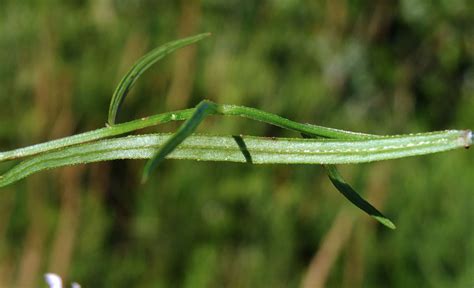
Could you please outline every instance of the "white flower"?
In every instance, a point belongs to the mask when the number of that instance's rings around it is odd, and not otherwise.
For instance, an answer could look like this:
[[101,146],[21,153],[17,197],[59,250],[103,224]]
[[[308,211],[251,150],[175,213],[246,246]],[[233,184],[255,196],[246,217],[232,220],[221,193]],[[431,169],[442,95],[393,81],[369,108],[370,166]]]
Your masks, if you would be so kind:
[[50,287],[51,288],[62,288],[62,279],[57,275],[52,273],[48,273],[44,275],[46,281]]
[[[49,288],[62,288],[62,279],[56,274],[52,273],[48,273],[44,275],[45,279],[45,280],[49,286]],[[77,283],[73,282],[71,285],[71,288],[81,288],[81,286]]]

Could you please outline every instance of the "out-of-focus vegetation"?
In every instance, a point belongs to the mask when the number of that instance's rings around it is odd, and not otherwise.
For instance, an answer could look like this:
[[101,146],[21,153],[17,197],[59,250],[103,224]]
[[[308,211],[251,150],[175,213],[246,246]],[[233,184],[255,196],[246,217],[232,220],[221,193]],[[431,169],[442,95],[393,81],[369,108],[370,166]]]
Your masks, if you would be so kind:
[[[289,1],[145,1],[107,0],[85,1],[1,1],[0,6],[0,150],[6,150],[101,127],[107,120],[108,102],[120,77],[140,55],[160,44],[188,35],[210,31],[214,37],[177,53],[150,70],[139,81],[124,105],[119,122],[161,112],[193,106],[204,98],[223,103],[251,106],[300,121],[364,132],[390,134],[457,128],[474,128],[473,1]],[[144,161],[118,161],[43,172],[0,191],[0,287],[39,287],[45,271],[55,272],[86,287],[287,287],[326,285],[330,287],[469,287],[474,282],[474,200],[472,195],[473,155],[469,151],[455,151],[444,154],[363,165],[341,167],[344,174],[377,206],[397,223],[397,231],[387,230],[352,208],[331,186],[320,167],[304,165],[253,166],[240,164],[166,161],[145,186],[138,183]],[[199,131],[226,134],[238,133],[268,136],[295,136],[286,131],[242,119],[216,118],[206,121]],[[174,131],[178,124],[168,124],[161,131]],[[0,164],[3,170],[15,163]]]

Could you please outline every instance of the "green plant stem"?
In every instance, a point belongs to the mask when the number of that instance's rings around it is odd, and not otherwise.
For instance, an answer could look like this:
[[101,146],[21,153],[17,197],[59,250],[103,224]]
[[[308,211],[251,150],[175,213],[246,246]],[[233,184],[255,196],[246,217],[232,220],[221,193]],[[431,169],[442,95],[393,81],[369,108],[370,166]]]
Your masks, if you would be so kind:
[[[79,134],[25,147],[3,152],[0,152],[0,162],[29,156],[92,141],[124,134],[137,130],[173,121],[181,121],[189,119],[195,111],[195,108],[168,112],[110,126]],[[271,113],[243,106],[227,105],[220,105],[216,104],[216,110],[211,114],[218,114],[226,116],[239,116],[263,122],[292,130],[306,133],[312,136],[317,136],[327,138],[352,139],[365,139],[378,136],[334,129],[308,124],[301,124]]]
[[[226,116],[239,116],[267,123],[295,131],[302,132],[314,137],[320,137],[337,139],[358,140],[401,138],[408,136],[417,136],[444,135],[447,137],[454,135],[459,138],[458,142],[465,147],[472,145],[472,133],[468,130],[452,130],[395,136],[382,136],[359,133],[323,127],[315,125],[298,123],[274,114],[256,109],[243,106],[227,105],[217,105],[216,108],[214,114],[218,114]],[[8,151],[0,152],[0,162],[3,161],[16,159],[50,151],[105,138],[124,134],[141,129],[173,121],[181,121],[189,119],[195,111],[195,108],[159,114],[91,131],[63,138]]]
[[[243,136],[199,136],[195,135],[187,137],[167,158],[178,159],[189,159],[203,161],[249,162],[249,155],[253,164],[330,164],[357,163],[392,159],[445,151],[464,146],[465,131],[436,132],[429,135],[401,136],[379,139],[361,140],[313,139],[289,138],[278,138]],[[69,165],[118,159],[140,159],[151,158],[156,152],[171,136],[170,134],[157,134],[153,135],[143,135],[101,140],[42,154],[22,162],[0,177],[0,187],[10,184],[38,171]]]
[[0,152],[0,162],[10,160],[21,158],[68,147],[69,146],[80,144],[92,141],[115,136],[125,134],[137,130],[169,122],[169,121],[186,120],[193,114],[194,109],[187,109],[178,111],[159,114],[119,124],[113,126],[109,126],[91,131],[46,142],[25,147],[3,152]]

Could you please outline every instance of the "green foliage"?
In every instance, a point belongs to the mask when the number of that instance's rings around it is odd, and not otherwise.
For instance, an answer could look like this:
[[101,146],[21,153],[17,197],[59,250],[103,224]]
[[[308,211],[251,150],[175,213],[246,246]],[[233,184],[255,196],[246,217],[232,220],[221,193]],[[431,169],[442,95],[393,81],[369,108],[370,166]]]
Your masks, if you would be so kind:
[[187,38],[167,43],[164,45],[156,48],[139,59],[135,64],[122,79],[115,90],[110,103],[108,119],[109,125],[114,125],[116,120],[117,114],[125,98],[139,77],[150,67],[155,63],[169,54],[181,48],[194,43],[203,39],[206,37],[210,36],[210,33],[205,33],[203,34],[197,35]]
[[362,210],[387,227],[391,229],[395,229],[396,228],[394,224],[380,212],[368,202],[361,197],[350,185],[346,183],[335,166],[333,165],[326,165],[325,167],[328,173],[329,178],[333,184],[349,201]]
[[[15,166],[0,177],[0,187],[6,186],[37,172],[44,170],[66,166],[120,159],[160,159],[157,163],[148,162],[143,172],[152,172],[153,164],[157,164],[166,158],[206,161],[237,162],[259,164],[337,164],[360,163],[399,158],[429,153],[433,153],[461,147],[459,139],[464,132],[456,131],[443,132],[429,135],[422,134],[414,136],[385,137],[369,140],[327,140],[241,136],[215,136],[207,135],[191,136],[190,130],[184,129],[185,133],[190,135],[179,135],[180,131],[172,135],[166,134],[153,134],[125,137],[108,140],[102,140],[69,147],[64,147],[58,150],[42,153]],[[337,181],[341,176],[336,176],[335,171],[328,174],[332,181]],[[191,117],[189,120],[196,120]]]
[[[178,131],[171,136],[156,152],[147,163],[144,169],[142,180],[142,182],[146,182],[147,178],[153,170],[160,162],[164,161],[166,156],[167,156],[172,152],[187,138],[193,133],[201,122],[209,115],[215,114],[217,110],[217,105],[209,101],[204,100],[197,105],[194,112],[191,117],[182,124]],[[206,148],[206,144],[205,143],[202,148]]]
[[[177,126],[171,122],[172,112],[94,130],[103,125],[113,86],[140,55],[160,43],[201,31],[213,31],[213,38],[149,70],[136,85],[125,105],[122,120],[156,113],[160,106],[166,111],[195,106],[202,98],[222,103],[237,115],[239,109],[254,107],[306,123],[323,123],[328,126],[386,134],[474,127],[472,48],[469,50],[472,8],[468,1],[429,3],[412,1],[371,3],[335,1],[303,3],[298,1],[236,2],[200,1],[197,6],[157,1],[3,1],[0,10],[0,146],[3,151],[22,146],[9,160],[24,155],[33,156],[17,165],[58,152],[125,139],[102,139],[167,122],[159,127],[165,132],[175,131]],[[0,189],[0,287],[38,287],[44,271],[58,272],[81,283],[83,287],[298,287],[314,254],[322,247],[343,203],[337,193],[333,193],[320,165],[255,165],[167,160],[145,186],[137,183],[142,165],[137,161],[113,161],[42,172]],[[364,196],[398,224],[395,233],[375,226],[354,214],[354,224],[326,280],[328,287],[465,287],[470,285],[474,256],[472,246],[474,235],[469,224],[472,217],[472,153],[460,150],[432,156],[339,167],[355,189],[366,192]],[[294,132],[255,122],[211,116],[197,131],[226,135],[250,134],[271,137],[295,137]],[[80,134],[54,142],[44,142],[91,129],[87,138]],[[173,117],[189,119],[195,109],[186,109]],[[3,172],[17,163],[0,162]],[[227,140],[237,149],[239,137]],[[247,162],[247,157],[236,150],[239,160]],[[252,137],[242,136],[247,147]],[[36,261],[28,261],[28,255],[37,255]]]
[[[120,139],[111,143],[102,142],[82,145],[75,149],[67,149],[51,155],[40,156],[13,169],[8,173],[0,177],[0,188],[41,170],[68,165],[117,159],[133,158],[151,158],[145,166],[141,182],[146,182],[152,170],[182,143],[187,138],[191,136],[198,126],[207,116],[217,114],[247,116],[255,120],[271,123],[284,128],[289,128],[313,137],[328,137],[343,141],[318,141],[303,143],[283,141],[276,139],[256,141],[248,146],[241,136],[237,146],[230,149],[228,144],[223,147],[212,146],[213,141],[201,138],[197,141],[191,140],[188,146],[184,146],[184,153],[178,154],[177,158],[218,161],[236,161],[235,152],[239,151],[243,153],[245,161],[253,163],[253,158],[257,159],[256,163],[290,163],[347,164],[384,160],[444,151],[472,145],[472,131],[450,131],[423,133],[403,136],[380,136],[364,134],[311,125],[300,124],[269,113],[245,107],[224,106],[205,100],[198,104],[191,115],[173,135],[164,141],[154,143],[141,137]],[[120,82],[112,97],[109,112],[109,125],[113,125],[121,104],[139,76],[154,63],[173,51],[211,35],[207,33],[171,42],[153,50],[138,60]],[[327,165],[326,169],[333,184],[348,200],[387,227],[394,229],[395,225],[359,195],[342,178],[334,165]],[[19,151],[43,151],[65,148],[77,142],[66,139],[61,139],[51,143],[44,143],[45,150],[38,150],[38,146],[24,148]],[[74,137],[82,142],[88,142],[96,138],[99,133],[88,133]],[[12,155],[26,156],[18,151],[8,151],[0,155],[0,159],[11,159]],[[181,111],[170,113],[169,119],[160,117],[165,120],[175,120],[184,118]],[[150,157],[150,147],[159,146],[158,150]],[[121,133],[128,130],[118,128]],[[220,139],[215,139],[219,142],[226,142]],[[57,144],[65,143],[62,147]],[[142,122],[147,121],[146,117]]]

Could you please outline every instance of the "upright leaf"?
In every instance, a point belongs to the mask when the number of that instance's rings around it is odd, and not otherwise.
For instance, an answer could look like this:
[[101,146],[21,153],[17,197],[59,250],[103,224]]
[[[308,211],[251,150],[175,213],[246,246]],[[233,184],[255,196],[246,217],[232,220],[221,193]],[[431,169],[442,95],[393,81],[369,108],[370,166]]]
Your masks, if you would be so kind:
[[201,34],[167,43],[151,51],[138,60],[121,80],[115,90],[110,103],[108,117],[108,125],[115,125],[118,111],[125,98],[140,75],[160,59],[182,47],[187,46],[203,39],[211,35],[209,32]]

